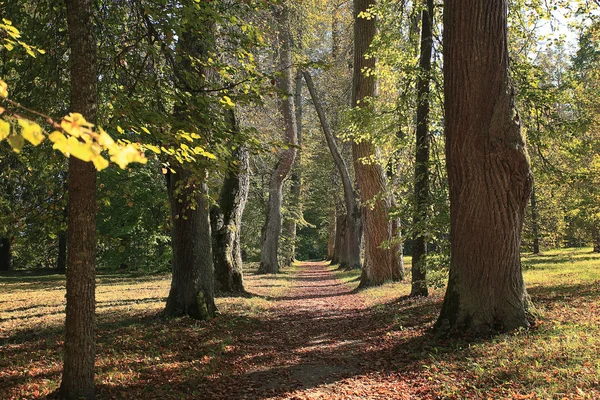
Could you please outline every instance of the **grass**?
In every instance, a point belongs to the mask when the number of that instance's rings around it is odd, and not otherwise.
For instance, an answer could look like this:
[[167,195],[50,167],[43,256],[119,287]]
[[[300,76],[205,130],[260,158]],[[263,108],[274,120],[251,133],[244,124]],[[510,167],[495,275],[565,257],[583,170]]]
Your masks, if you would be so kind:
[[[534,329],[509,333],[478,341],[437,340],[428,332],[442,304],[443,289],[437,290],[428,299],[406,299],[411,285],[402,282],[366,289],[350,296],[362,304],[379,327],[369,332],[369,345],[382,347],[376,353],[382,364],[369,363],[367,373],[357,373],[344,379],[345,385],[379,386],[384,379],[390,380],[390,388],[401,386],[415,398],[600,399],[600,256],[586,248],[552,250],[537,256],[524,255],[525,278],[529,292],[542,317]],[[276,276],[256,275],[257,265],[248,265],[245,283],[253,296],[216,298],[221,316],[207,323],[181,319],[166,321],[157,317],[164,306],[170,283],[167,275],[144,277],[105,275],[98,276],[97,301],[98,324],[97,377],[99,398],[227,398],[237,376],[251,375],[249,368],[267,361],[276,352],[263,344],[272,340],[285,344],[290,332],[280,331],[281,323],[273,315],[280,315],[283,300],[294,288],[301,267],[294,265]],[[57,389],[60,379],[65,299],[64,277],[57,275],[27,276],[13,275],[0,276],[0,399],[43,398]],[[358,271],[335,271],[335,279],[350,291],[357,285]],[[334,340],[347,332],[334,332],[327,336]],[[360,324],[361,314],[347,316]],[[321,319],[308,320],[306,324],[318,324]],[[400,398],[389,392],[386,398]],[[331,297],[331,305],[341,297]],[[261,396],[252,398],[289,398]]]

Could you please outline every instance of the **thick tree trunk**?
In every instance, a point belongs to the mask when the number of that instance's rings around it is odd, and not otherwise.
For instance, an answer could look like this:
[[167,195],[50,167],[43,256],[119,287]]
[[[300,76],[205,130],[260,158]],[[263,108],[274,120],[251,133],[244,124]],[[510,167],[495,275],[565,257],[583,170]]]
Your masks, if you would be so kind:
[[[360,286],[363,287],[382,284],[386,281],[393,279],[396,262],[393,249],[384,246],[392,240],[392,225],[389,219],[390,199],[385,196],[386,178],[383,169],[377,162],[379,151],[368,139],[364,140],[356,138],[352,146],[353,156],[357,181],[363,205],[367,205],[362,211],[365,247],[365,253]],[[376,96],[376,83],[374,75],[365,76],[363,70],[375,70],[375,57],[364,58],[376,33],[375,19],[358,18],[359,13],[364,12],[375,4],[374,0],[354,0],[354,63],[353,76],[352,107],[359,108],[373,108],[368,99]],[[367,136],[373,125],[368,121],[362,121],[361,128],[367,131]]]
[[12,259],[11,246],[11,242],[10,238],[0,238],[0,271],[5,272],[3,271],[8,271],[12,270]]
[[531,200],[532,225],[533,242],[532,247],[533,254],[540,255],[540,245],[539,222],[539,216],[537,202],[535,187],[535,181],[532,187],[530,202]]
[[417,84],[417,95],[418,101],[417,110],[416,144],[414,190],[414,202],[412,248],[412,265],[411,296],[428,296],[428,290],[426,272],[426,253],[427,253],[425,232],[427,227],[429,208],[429,166],[430,144],[429,127],[431,63],[433,38],[432,37],[432,28],[434,7],[433,0],[426,0],[427,6],[422,12],[422,22],[420,51],[419,74]]
[[281,93],[278,104],[285,128],[285,141],[292,147],[282,151],[269,183],[269,197],[265,224],[262,231],[261,246],[261,261],[258,273],[275,273],[279,272],[278,251],[279,239],[281,231],[281,211],[283,183],[290,172],[296,156],[297,132],[292,92],[292,62],[289,14],[288,6],[284,3],[278,11],[276,17],[280,24],[279,31],[280,38],[279,61],[278,68],[281,73],[277,81],[277,86]]
[[[64,363],[60,394],[61,399],[93,399],[95,394],[94,379],[95,344],[95,270],[96,236],[96,171],[93,164],[71,157],[69,161],[68,183],[69,193],[68,240],[70,247],[67,257],[66,296],[66,315],[64,353]],[[71,53],[70,57],[71,69],[71,108],[73,112],[79,112],[90,122],[95,123],[97,107],[96,41],[94,37],[93,4],[92,0],[66,0],[67,18]]]
[[[249,156],[247,148],[243,146],[235,148],[232,157],[239,162],[224,180],[217,206],[212,214],[216,218],[211,218],[212,228],[214,269],[217,289],[224,292],[239,293],[244,293],[240,237],[242,218],[248,195],[249,187]],[[239,130],[233,110],[227,110],[228,123],[234,135],[239,135]]]
[[507,28],[507,0],[488,1],[452,0],[445,3],[444,14],[444,72],[446,149],[451,207],[451,248],[450,277],[441,313],[436,325],[438,332],[449,331],[483,333],[529,326],[528,315],[529,300],[523,282],[520,254],[522,224],[532,185],[532,174],[508,73]]
[[177,165],[174,174],[168,174],[168,191],[171,208],[173,260],[172,265],[172,282],[164,313],[166,317],[188,316],[195,319],[207,320],[215,316],[216,308],[214,301],[214,281],[209,214],[206,201],[208,190],[205,181],[205,174],[198,172],[193,173]]
[[308,88],[330,151],[341,178],[344,191],[344,201],[346,209],[345,227],[346,231],[344,235],[346,241],[343,253],[338,253],[340,258],[339,260],[340,268],[348,269],[361,268],[361,262],[360,256],[362,235],[361,213],[357,203],[350,176],[348,169],[342,157],[337,145],[315,87],[311,76],[308,72],[302,71]]

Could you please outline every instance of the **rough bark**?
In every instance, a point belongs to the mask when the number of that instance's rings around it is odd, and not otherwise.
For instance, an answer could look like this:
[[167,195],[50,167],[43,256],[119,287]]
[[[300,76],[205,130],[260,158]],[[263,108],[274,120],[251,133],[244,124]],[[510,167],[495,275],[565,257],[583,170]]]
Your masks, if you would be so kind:
[[350,176],[348,169],[338,148],[333,134],[318,95],[311,76],[307,71],[302,71],[308,88],[324,134],[335,164],[341,177],[344,194],[344,201],[346,210],[345,225],[345,239],[344,252],[339,253],[339,260],[340,268],[348,269],[361,268],[361,260],[360,256],[362,235],[361,213],[357,203]]
[[535,184],[533,184],[531,193],[530,202],[531,202],[532,228],[533,241],[532,248],[533,254],[540,255],[540,245],[539,222],[539,215],[535,188]]
[[[95,394],[94,377],[95,343],[94,339],[95,327],[95,263],[96,241],[96,171],[93,164],[71,157],[69,161],[68,184],[69,189],[68,222],[68,241],[70,246],[67,257],[66,296],[66,315],[63,370],[60,394],[61,399],[93,399]],[[96,42],[94,37],[93,0],[66,0],[68,29],[71,52],[70,56],[71,70],[71,108],[73,112],[79,112],[90,122],[95,123],[97,110],[97,97]]]
[[11,242],[10,238],[0,238],[0,271],[5,272],[3,271],[8,271],[12,270],[12,259],[11,246]]
[[[211,214],[215,278],[217,289],[224,292],[239,293],[244,293],[240,237],[242,218],[248,195],[249,187],[249,155],[246,147],[242,146],[234,150],[232,156],[237,163],[225,178],[221,190],[217,206]],[[227,110],[228,123],[234,135],[239,135],[239,127],[235,119],[234,110]]]
[[[383,169],[376,161],[379,157],[379,150],[367,140],[356,139],[352,145],[352,150],[356,177],[363,205],[367,205],[362,211],[364,235],[364,260],[361,277],[360,287],[379,285],[393,278],[396,260],[392,249],[384,247],[392,238],[392,225],[389,219],[390,200],[385,194],[386,190],[386,177]],[[352,102],[352,108],[373,108],[368,99],[376,96],[376,81],[373,75],[366,76],[362,71],[375,69],[375,61],[374,57],[364,58],[376,33],[375,19],[358,18],[358,14],[365,11],[375,4],[374,0],[354,0],[354,56]],[[371,130],[369,122],[362,121],[362,129]]]
[[528,315],[529,301],[523,281],[520,254],[522,224],[532,185],[532,172],[508,74],[507,27],[507,1],[450,0],[444,4],[444,75],[446,151],[450,196],[451,228],[450,238],[451,246],[450,277],[442,309],[436,325],[438,332],[470,332],[478,334],[529,326]]
[[172,241],[173,253],[171,286],[164,313],[166,317],[188,316],[195,319],[207,320],[215,316],[216,308],[214,301],[214,281],[210,223],[207,202],[208,190],[205,180],[205,174],[198,172],[191,173],[189,169],[176,166],[174,174],[169,174],[167,178],[172,221]]
[[269,183],[269,198],[267,206],[267,214],[265,224],[262,230],[261,247],[261,261],[258,273],[275,273],[279,272],[278,251],[279,239],[281,231],[281,212],[283,183],[290,172],[296,156],[297,139],[296,134],[297,130],[294,109],[294,104],[292,84],[292,65],[291,42],[289,20],[289,11],[285,3],[278,9],[276,17],[280,24],[279,31],[279,53],[278,70],[282,73],[277,80],[277,86],[280,92],[280,97],[278,103],[279,109],[282,116],[285,130],[285,142],[292,146],[287,149],[280,151],[280,156]]
[[426,8],[422,10],[422,17],[419,70],[417,85],[417,97],[418,101],[417,109],[416,146],[415,163],[413,230],[412,239],[412,268],[411,291],[410,296],[428,296],[428,291],[426,271],[426,256],[427,252],[425,232],[428,218],[429,208],[430,143],[429,127],[431,63],[433,38],[432,33],[432,28],[434,7],[433,0],[426,0]]

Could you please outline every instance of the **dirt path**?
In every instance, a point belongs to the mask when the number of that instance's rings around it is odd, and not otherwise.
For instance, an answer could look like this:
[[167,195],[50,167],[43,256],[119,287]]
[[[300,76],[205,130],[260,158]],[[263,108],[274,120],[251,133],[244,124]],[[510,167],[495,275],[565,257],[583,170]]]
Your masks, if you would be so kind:
[[[403,346],[399,346],[392,330],[396,322],[393,311],[394,304],[382,305],[375,310],[367,307],[361,294],[353,291],[352,286],[337,279],[325,263],[307,263],[300,264],[300,270],[293,278],[293,285],[282,296],[275,298],[275,304],[266,317],[253,329],[241,333],[235,342],[236,351],[227,358],[235,365],[229,377],[213,383],[214,398],[291,399],[384,399],[425,398],[425,392],[419,395],[420,379],[413,374],[411,366],[415,360],[413,352],[423,346],[423,337],[418,331],[413,335],[404,335]],[[411,374],[411,384],[418,387],[409,387],[406,378]],[[240,353],[246,354],[240,361]]]

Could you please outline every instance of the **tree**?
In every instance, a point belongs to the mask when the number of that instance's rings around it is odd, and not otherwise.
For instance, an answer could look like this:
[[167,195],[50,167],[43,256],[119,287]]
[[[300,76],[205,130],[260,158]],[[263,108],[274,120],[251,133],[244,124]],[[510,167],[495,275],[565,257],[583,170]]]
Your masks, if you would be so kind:
[[281,211],[283,183],[290,172],[296,156],[297,134],[292,85],[292,62],[289,14],[289,2],[284,2],[281,6],[277,6],[276,16],[279,23],[279,50],[277,87],[279,91],[278,107],[283,119],[286,143],[289,147],[281,152],[277,163],[269,181],[269,196],[266,219],[261,238],[261,259],[259,273],[275,273],[279,272],[278,251],[279,239],[281,231]]
[[378,164],[379,150],[369,139],[370,133],[373,129],[371,125],[373,117],[373,99],[377,94],[375,77],[373,73],[375,69],[375,58],[367,52],[376,32],[375,19],[371,14],[367,17],[369,9],[375,4],[373,0],[354,0],[354,63],[352,97],[352,107],[356,109],[357,130],[361,132],[355,135],[352,148],[356,177],[363,207],[362,213],[365,245],[365,253],[360,286],[363,287],[381,284],[399,275],[395,270],[400,267],[394,252],[389,246],[393,238],[392,225],[389,220],[390,201],[386,192],[386,177],[382,167]]
[[520,257],[521,233],[525,210],[532,186],[532,175],[523,134],[508,73],[509,63],[507,41],[507,0],[476,2],[466,0],[453,0],[445,3],[444,16],[444,75],[446,151],[451,204],[451,256],[449,281],[442,309],[436,325],[436,330],[481,333],[496,330],[507,330],[530,326],[528,319],[530,304],[523,281]]
[[[241,230],[242,217],[247,199],[249,187],[249,156],[247,147],[243,144],[237,144],[232,155],[235,163],[228,172],[224,180],[218,202],[218,206],[211,211],[211,218],[213,241],[213,256],[216,282],[218,282],[218,289],[222,291],[244,293],[240,236]],[[234,135],[239,135],[239,126],[235,118],[234,109],[225,111],[229,114],[226,117]]]
[[[336,252],[339,258],[338,261],[340,268],[352,269],[361,267],[361,257],[360,259],[362,235],[361,213],[357,203],[349,172],[347,167],[338,149],[331,129],[310,74],[306,71],[302,71],[306,82],[324,134],[328,146],[341,179],[344,193],[344,201],[346,213],[343,217],[335,219],[340,221],[340,225],[336,226],[336,231],[340,237],[338,245],[341,251]],[[340,242],[344,240],[344,245]]]
[[434,5],[433,0],[426,0],[426,5],[421,14],[421,42],[419,68],[417,80],[417,115],[415,159],[413,227],[412,240],[412,280],[411,296],[428,296],[426,273],[426,261],[427,247],[425,230],[429,208],[429,181],[430,169],[429,165],[430,149],[429,118],[430,104],[429,100],[430,92],[431,68],[431,61],[433,45],[433,36],[432,32]]
[[[96,170],[94,164],[72,157],[69,161],[68,184],[69,189],[68,236],[69,249],[67,254],[66,313],[63,374],[60,389],[60,396],[64,399],[93,399],[95,390],[94,383],[95,340],[95,272],[96,238]],[[66,0],[69,36],[71,72],[71,109],[82,114],[88,121],[95,122],[97,107],[97,96],[96,43],[94,35],[93,2],[89,0]]]

